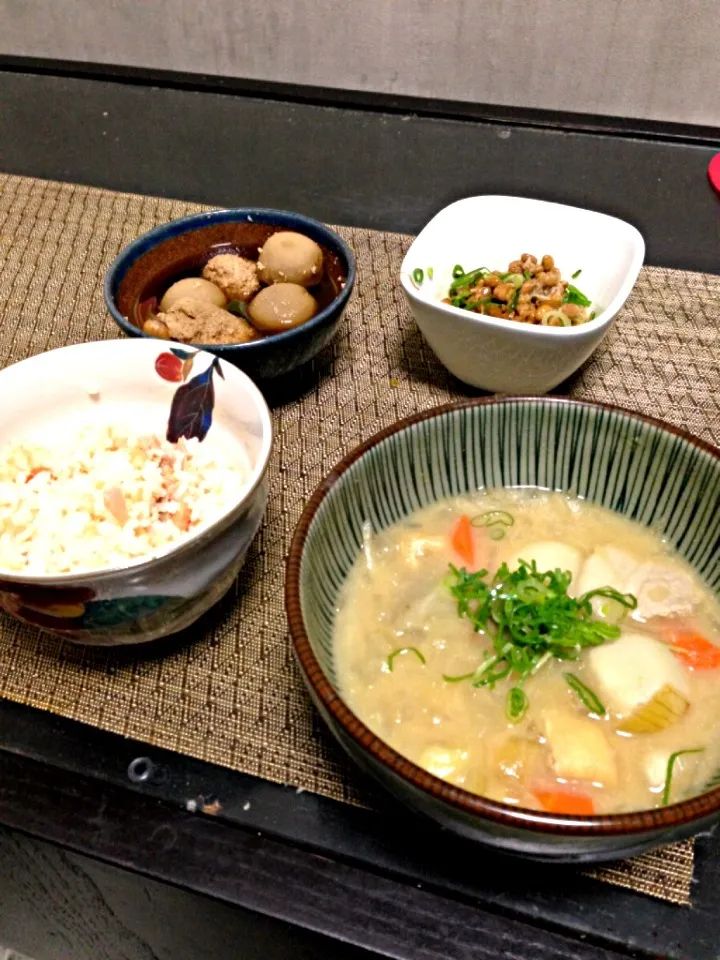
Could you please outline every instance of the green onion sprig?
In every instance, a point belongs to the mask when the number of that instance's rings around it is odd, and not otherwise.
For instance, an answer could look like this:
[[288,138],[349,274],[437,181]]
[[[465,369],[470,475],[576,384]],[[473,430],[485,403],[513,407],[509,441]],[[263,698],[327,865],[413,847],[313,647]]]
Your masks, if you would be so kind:
[[426,659],[418,648],[411,646],[398,648],[388,655],[386,663],[391,673],[393,670],[394,660],[399,656],[412,653],[418,658],[422,665],[426,665]]
[[572,284],[568,284],[565,294],[563,298],[563,303],[568,304],[574,304],[583,307],[589,307],[592,301],[586,296],[576,287]]
[[512,572],[504,562],[491,580],[487,580],[488,570],[469,572],[451,565],[447,585],[456,601],[459,616],[469,620],[476,632],[487,635],[492,643],[492,651],[486,651],[485,659],[472,674],[445,678],[448,683],[469,679],[474,687],[493,687],[512,673],[515,680],[508,693],[506,710],[509,718],[517,723],[527,711],[527,699],[521,686],[551,658],[566,661],[577,661],[580,651],[620,637],[620,627],[594,618],[591,598],[601,596],[616,600],[627,609],[634,609],[638,603],[632,595],[622,594],[610,587],[591,591],[574,599],[568,592],[572,577],[570,572],[557,569],[540,573],[535,561],[521,560],[517,569]]
[[247,302],[235,299],[227,302],[225,309],[229,312],[235,315],[240,316],[247,320],[249,319],[247,308]]
[[475,516],[471,520],[471,525],[475,527],[485,527],[489,529],[491,539],[496,541],[504,538],[507,529],[514,524],[514,517],[509,512],[501,510],[491,510]]
[[681,750],[671,754],[668,760],[662,800],[662,806],[669,806],[674,769],[676,761],[683,755],[698,754],[704,752],[704,748],[694,748]]
[[603,718],[607,713],[606,708],[591,688],[586,685],[575,675],[566,671],[563,675],[569,687],[574,691],[590,713]]

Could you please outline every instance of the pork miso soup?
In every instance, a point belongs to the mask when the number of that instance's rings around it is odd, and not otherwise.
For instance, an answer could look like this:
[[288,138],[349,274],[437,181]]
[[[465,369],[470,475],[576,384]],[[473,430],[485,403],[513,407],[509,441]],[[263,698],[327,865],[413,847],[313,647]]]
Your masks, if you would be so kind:
[[659,807],[704,791],[720,771],[720,606],[689,565],[655,533],[601,507],[557,493],[502,490],[438,503],[375,535],[366,524],[363,551],[344,586],[335,623],[335,659],[341,692],[351,709],[384,741],[432,774],[493,800],[536,810],[579,815],[617,813]]

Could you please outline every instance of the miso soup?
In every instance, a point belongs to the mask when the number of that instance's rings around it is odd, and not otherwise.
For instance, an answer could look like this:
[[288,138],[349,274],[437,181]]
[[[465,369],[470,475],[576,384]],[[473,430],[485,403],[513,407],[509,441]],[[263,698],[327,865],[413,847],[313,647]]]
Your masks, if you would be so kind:
[[335,628],[335,654],[340,690],[352,710],[384,741],[429,772],[467,790],[504,803],[556,813],[600,814],[650,809],[702,792],[720,771],[720,605],[689,565],[656,533],[596,505],[555,493],[501,490],[436,503],[379,534],[366,528],[364,549],[342,590]]

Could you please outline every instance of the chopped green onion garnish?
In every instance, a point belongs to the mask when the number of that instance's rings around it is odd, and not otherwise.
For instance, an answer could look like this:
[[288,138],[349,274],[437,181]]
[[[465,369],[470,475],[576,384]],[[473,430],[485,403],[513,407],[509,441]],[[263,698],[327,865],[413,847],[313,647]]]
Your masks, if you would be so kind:
[[229,300],[224,309],[231,313],[242,317],[246,319],[249,319],[247,311],[247,306],[246,302],[239,300]]
[[568,685],[576,694],[589,711],[589,712],[603,718],[607,713],[606,709],[595,693],[576,676],[568,672],[563,674]]
[[415,647],[402,647],[392,652],[388,657],[386,662],[388,667],[391,672],[393,671],[393,664],[396,657],[402,655],[413,652],[424,666],[426,662],[424,655]]
[[572,279],[577,279],[575,278],[579,277],[582,272],[582,269],[577,269],[571,276]]
[[630,610],[635,610],[637,606],[637,600],[631,593],[624,594],[611,587],[606,587],[588,591],[579,598],[579,603],[584,604],[588,603],[595,597],[600,597],[613,600]]
[[455,291],[471,287],[478,281],[490,272],[484,267],[480,267],[466,274],[460,274],[454,277],[449,289],[449,294],[452,295]]
[[453,278],[456,279],[464,276],[465,275],[463,267],[459,264],[457,264],[453,267],[452,274]]
[[665,781],[662,799],[662,805],[667,806],[670,801],[670,796],[675,763],[679,757],[685,755],[703,753],[705,748],[696,748],[692,749],[687,749],[678,751],[670,755],[667,765]]
[[514,525],[514,517],[509,512],[502,510],[491,510],[475,516],[471,520],[471,526],[478,527],[491,526],[495,524],[500,524],[510,526]]
[[709,791],[715,789],[720,786],[720,770],[716,770],[710,778],[705,785],[705,791]]
[[506,712],[509,719],[513,722],[519,722],[524,716],[528,708],[528,698],[522,689],[518,686],[514,686],[508,692],[506,708]]
[[569,303],[584,307],[587,307],[591,305],[591,300],[586,297],[578,288],[569,283],[563,299],[563,303]]
[[532,274],[529,270],[525,270],[523,274],[525,280],[531,280],[532,278]]
[[475,671],[462,675],[453,676],[442,674],[444,682],[453,683],[460,682],[471,678],[475,675]]
[[[516,690],[549,659],[576,660],[581,649],[596,646],[620,636],[620,626],[593,618],[592,596],[612,597],[628,608],[634,608],[636,601],[633,596],[606,588],[574,598],[567,593],[572,579],[570,572],[559,570],[540,572],[535,562],[520,559],[518,568],[512,572],[504,562],[491,580],[486,569],[471,573],[450,564],[449,590],[457,602],[458,615],[470,621],[475,631],[491,638],[492,646],[473,675],[445,678],[449,683],[471,678],[473,686],[493,686],[511,673],[518,676],[512,689]],[[527,707],[525,693],[512,693],[508,703],[508,714],[514,721],[522,717]],[[511,515],[501,511],[488,511],[487,519],[494,513],[505,518],[503,522],[495,519],[492,529],[503,529]],[[582,685],[593,707],[603,707],[594,695]],[[576,683],[573,688],[580,694]]]
[[504,528],[513,525],[514,519],[512,515],[506,511],[498,510],[493,510],[476,516],[471,519],[471,525],[475,527],[486,527],[490,528],[490,536],[492,540],[497,541],[504,538],[506,532]]
[[432,266],[429,266],[426,271],[428,279],[432,280],[434,275],[434,270]]
[[416,286],[420,286],[424,280],[424,271],[420,268],[415,268],[412,274],[412,278]]

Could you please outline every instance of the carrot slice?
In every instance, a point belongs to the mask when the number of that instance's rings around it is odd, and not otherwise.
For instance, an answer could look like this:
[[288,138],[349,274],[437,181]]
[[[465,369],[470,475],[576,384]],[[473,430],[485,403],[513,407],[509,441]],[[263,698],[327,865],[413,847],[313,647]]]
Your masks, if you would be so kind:
[[533,790],[535,797],[546,812],[558,814],[581,815],[594,815],[594,807],[592,798],[583,794],[557,790]]
[[453,530],[451,538],[451,543],[454,550],[465,562],[467,566],[472,567],[474,564],[475,555],[472,526],[468,515],[462,515],[457,522]]
[[720,648],[701,635],[690,630],[674,630],[664,634],[664,639],[670,646],[673,652],[683,664],[690,669],[703,670],[720,669]]

